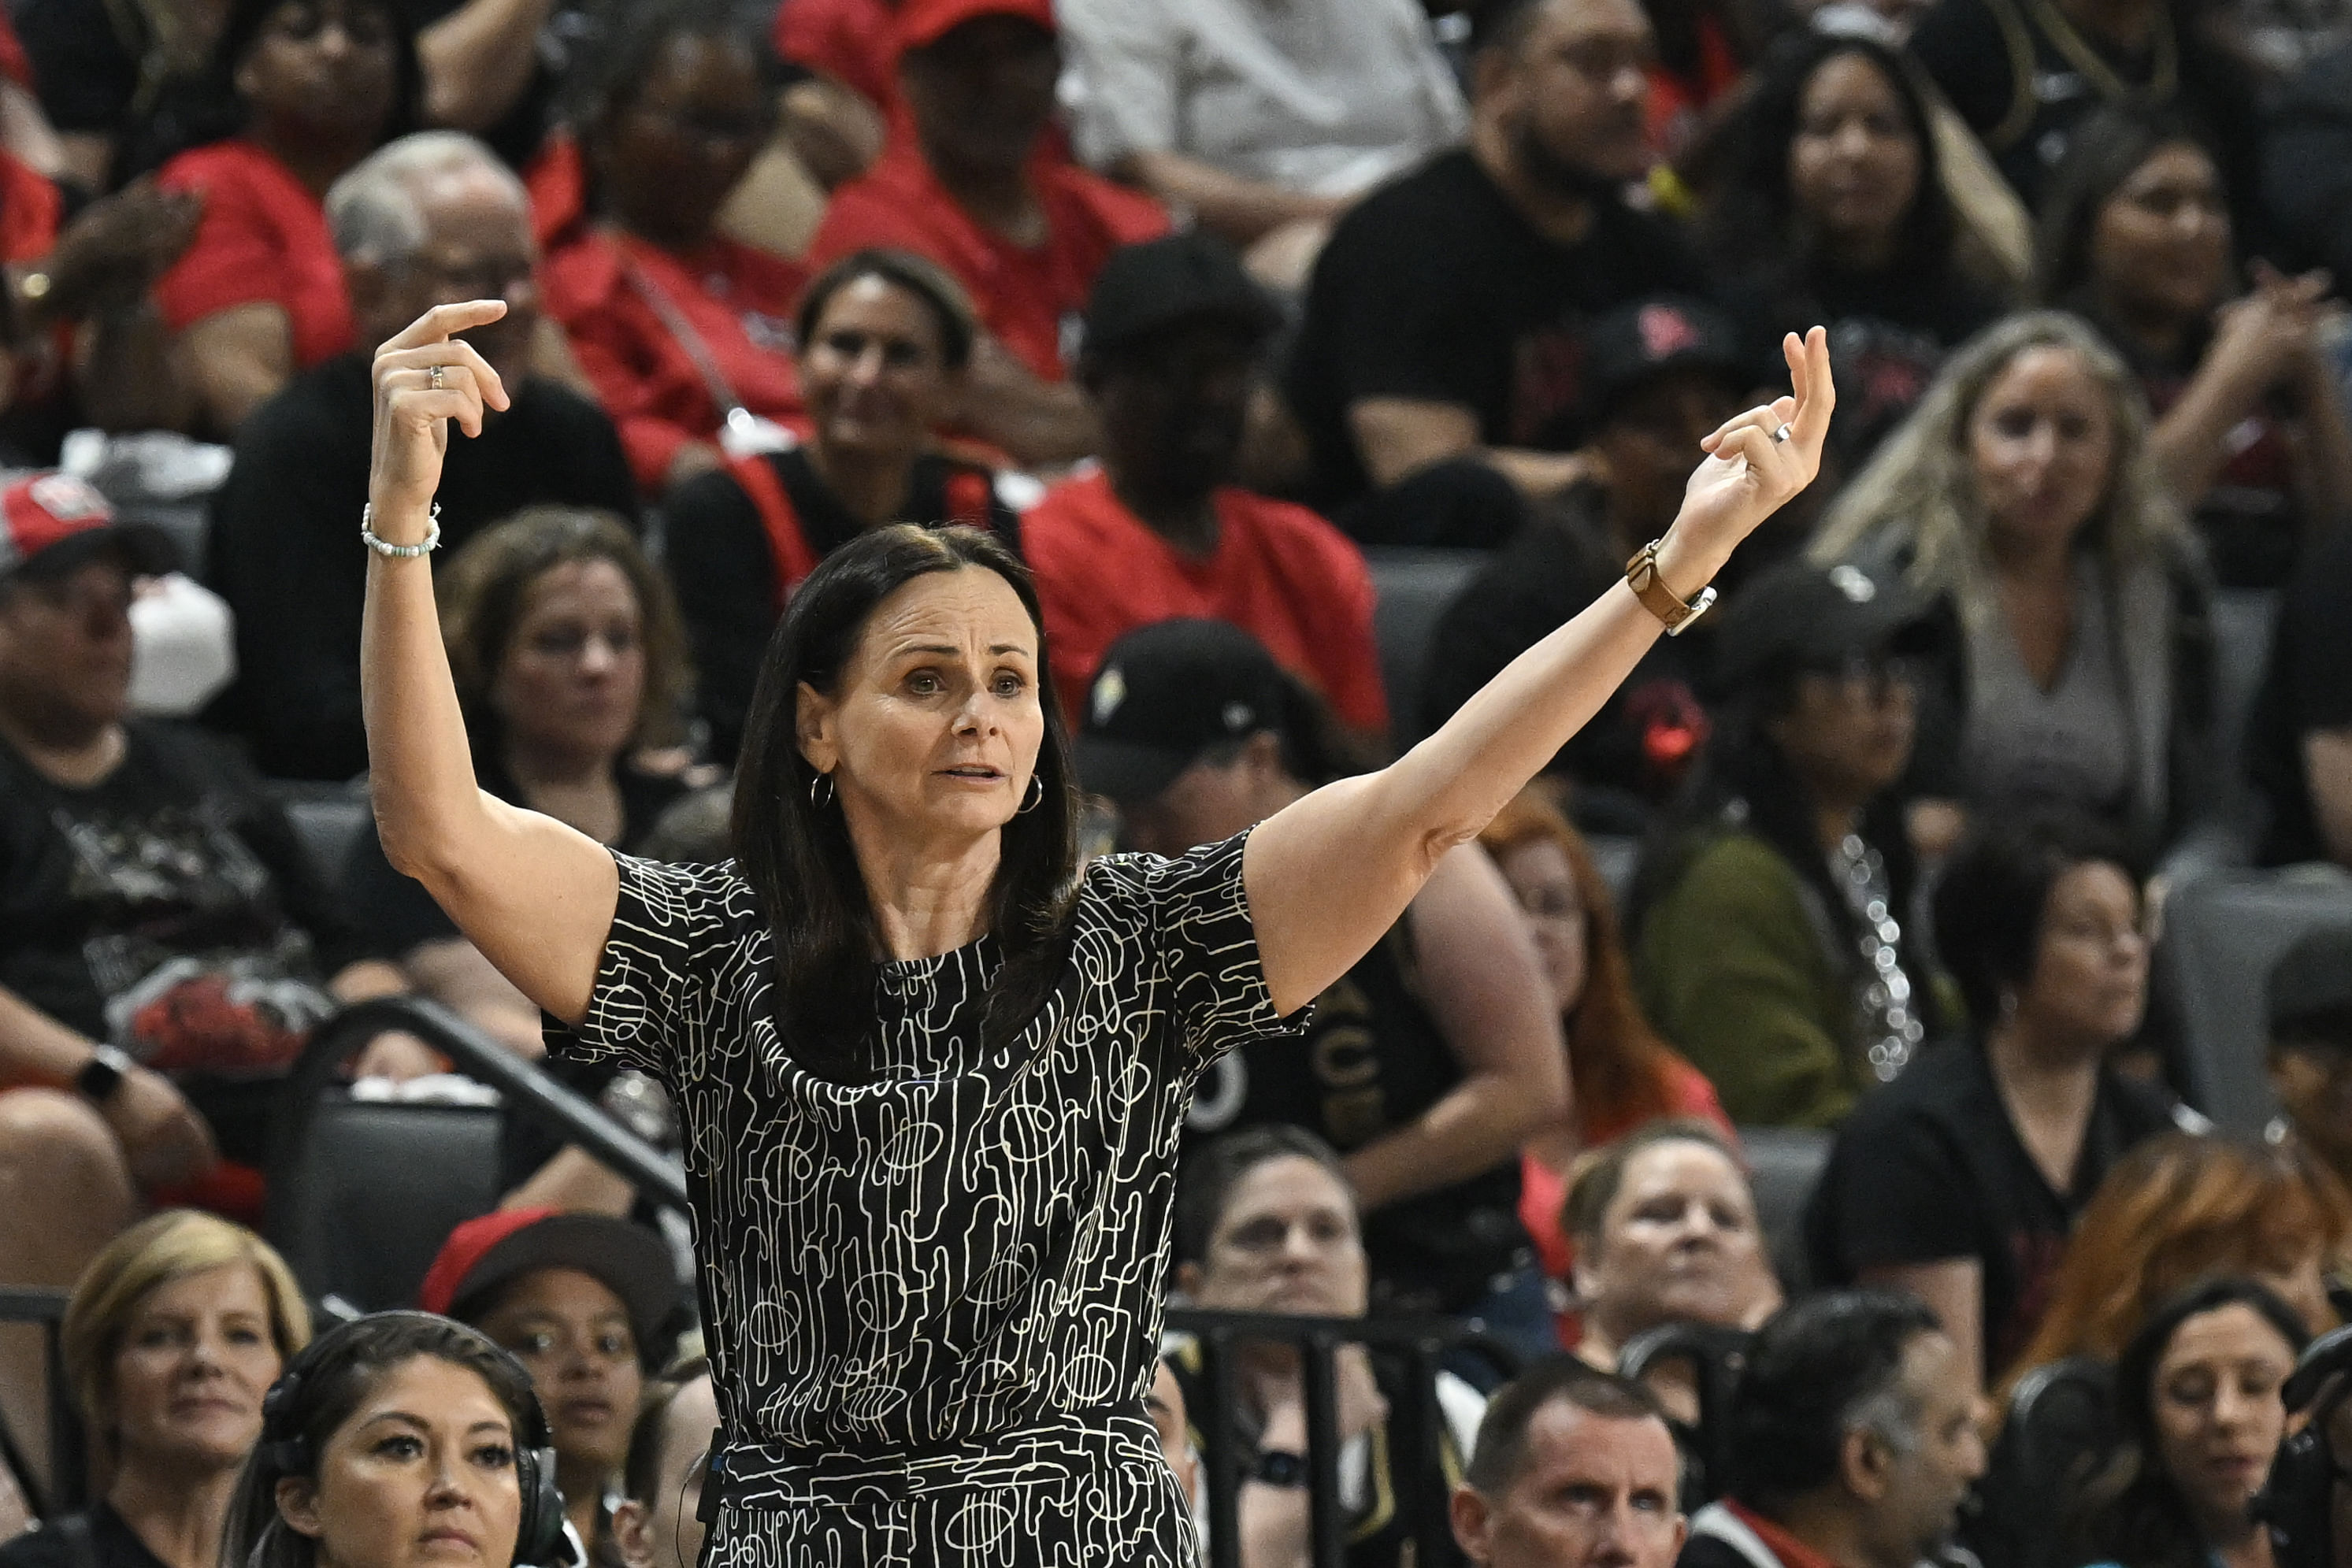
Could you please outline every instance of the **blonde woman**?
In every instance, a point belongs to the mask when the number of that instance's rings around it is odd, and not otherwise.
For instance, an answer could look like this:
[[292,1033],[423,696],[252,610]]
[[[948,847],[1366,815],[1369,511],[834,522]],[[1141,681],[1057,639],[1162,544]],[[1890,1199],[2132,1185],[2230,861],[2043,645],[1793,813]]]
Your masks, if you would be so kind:
[[64,1361],[76,1402],[111,1474],[103,1494],[86,1512],[58,1519],[0,1549],[0,1568],[217,1568],[225,1522],[239,1473],[261,1430],[263,1397],[285,1364],[310,1338],[309,1311],[289,1269],[267,1242],[240,1226],[207,1214],[175,1209],[158,1214],[123,1232],[95,1259],[76,1286],[61,1328]]
[[2208,804],[2213,785],[2208,591],[2202,560],[2151,455],[2149,417],[2136,378],[2089,326],[2061,312],[2016,314],[1979,335],[1948,362],[1925,399],[1831,509],[1812,553],[1819,565],[1854,564],[1874,580],[1897,572],[1938,603],[1956,632],[1947,666],[1923,688],[1914,779],[1923,792],[1976,810],[2031,804],[2066,805],[2105,820],[2147,856],[2177,843]]

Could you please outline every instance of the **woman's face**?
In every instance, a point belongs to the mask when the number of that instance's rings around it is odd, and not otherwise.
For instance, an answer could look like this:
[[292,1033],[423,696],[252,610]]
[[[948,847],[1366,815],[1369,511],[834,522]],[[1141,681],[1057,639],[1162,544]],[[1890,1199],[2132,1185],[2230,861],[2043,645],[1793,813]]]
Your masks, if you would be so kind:
[[1992,530],[2025,543],[2069,541],[2095,513],[2109,489],[2115,465],[2116,435],[2113,408],[2104,388],[2074,350],[2041,345],[2021,352],[1990,382],[1969,419],[1968,432],[1973,472]]
[[2286,1424],[2280,1388],[2295,1364],[2295,1351],[2271,1323],[2249,1305],[2231,1303],[2189,1318],[2175,1332],[2155,1367],[2151,1397],[2158,1461],[2179,1488],[2200,1527],[2210,1531],[2244,1520],[2248,1503],[2265,1480]]
[[1796,132],[1790,145],[1788,177],[1796,209],[1831,241],[1833,250],[1884,257],[1918,193],[1922,155],[1896,87],[1869,57],[1851,52],[1832,57],[1815,68],[1801,93]]
[[293,133],[376,135],[392,117],[397,88],[396,21],[389,8],[363,0],[289,0],[270,12],[236,73],[236,89],[264,121]]
[[2228,286],[2233,235],[2220,174],[2209,155],[2191,143],[2173,143],[2158,149],[2123,182],[2095,214],[2088,259],[2092,285],[2100,298],[2113,302],[2123,313],[2184,324],[2201,321],[2220,304]]
[[607,559],[564,562],[545,571],[527,587],[490,695],[511,747],[568,764],[609,765],[625,750],[639,722],[646,678],[641,607],[627,574]]
[[1821,800],[1850,806],[1864,805],[1901,778],[1910,760],[1916,727],[1916,692],[1910,677],[1896,663],[1865,654],[1833,671],[1807,671],[1798,676],[1790,711],[1769,722],[1768,729],[1799,779]]
[[1575,1264],[1578,1288],[1597,1322],[1616,1344],[1660,1322],[1680,1319],[1734,1325],[1746,1322],[1760,1293],[1772,1289],[1751,1193],[1744,1176],[1722,1152],[1696,1141],[1671,1140],[1642,1149],[1627,1162],[1618,1191],[1601,1218],[1601,1237]]
[[1002,829],[1026,800],[1045,734],[1039,636],[1012,584],[991,569],[968,567],[916,577],[885,598],[870,615],[834,695],[801,686],[798,714],[800,749],[814,768],[832,776],[844,814],[891,842],[957,844]]
[[727,38],[683,35],[673,37],[657,52],[644,81],[622,87],[631,96],[604,129],[599,162],[605,190],[621,226],[659,245],[682,248],[704,241],[725,202],[750,168],[771,126],[767,98],[757,63],[747,50]]
[[1353,1198],[1342,1184],[1319,1164],[1304,1156],[1286,1155],[1264,1161],[1235,1183],[1211,1237],[1204,1261],[1198,1265],[1193,1294],[1203,1308],[1310,1315],[1359,1316],[1367,1309],[1368,1270]]
[[1568,854],[1559,844],[1548,839],[1532,839],[1504,852],[1497,859],[1498,867],[1517,898],[1543,967],[1558,1011],[1564,1017],[1574,1012],[1588,979],[1590,946],[1587,908]]
[[2037,1035],[2072,1050],[2097,1053],[2132,1035],[2139,1026],[2146,1002],[2147,946],[2141,927],[2141,910],[2136,885],[2119,867],[2105,862],[2087,862],[2070,868],[2053,883],[2043,913],[2032,973],[2018,1004],[2018,1018],[2035,1024]]
[[567,1465],[600,1476],[617,1476],[624,1461],[644,1382],[639,1354],[625,1305],[612,1290],[583,1270],[547,1267],[524,1274],[507,1286],[478,1326],[524,1363],[547,1415],[554,1448]]
[[508,1568],[513,1563],[522,1506],[515,1458],[516,1438],[509,1414],[478,1373],[436,1357],[419,1354],[387,1370],[321,1449],[316,1479],[288,1479],[278,1485],[278,1506],[287,1526],[317,1542],[320,1568]]
[[800,378],[820,451],[909,462],[951,410],[961,380],[946,365],[937,319],[923,298],[887,279],[868,275],[835,290],[812,328],[811,340],[800,348]]
[[111,1367],[115,1425],[125,1460],[177,1469],[239,1467],[260,1434],[262,1398],[283,1367],[272,1329],[269,1297],[257,1270],[237,1262],[168,1280],[147,1293],[131,1315]]

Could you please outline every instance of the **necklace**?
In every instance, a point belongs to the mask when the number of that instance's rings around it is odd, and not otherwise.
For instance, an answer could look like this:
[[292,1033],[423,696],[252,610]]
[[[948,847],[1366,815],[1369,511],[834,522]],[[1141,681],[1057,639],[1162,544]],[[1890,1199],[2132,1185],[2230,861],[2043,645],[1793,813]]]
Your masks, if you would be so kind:
[[1862,969],[1854,998],[1856,1038],[1863,1041],[1873,1075],[1882,1083],[1891,1082],[1906,1069],[1924,1038],[1925,1029],[1913,1005],[1914,988],[1900,960],[1901,925],[1894,916],[1892,891],[1882,855],[1856,834],[1847,834],[1830,853],[1832,875],[1854,918]]

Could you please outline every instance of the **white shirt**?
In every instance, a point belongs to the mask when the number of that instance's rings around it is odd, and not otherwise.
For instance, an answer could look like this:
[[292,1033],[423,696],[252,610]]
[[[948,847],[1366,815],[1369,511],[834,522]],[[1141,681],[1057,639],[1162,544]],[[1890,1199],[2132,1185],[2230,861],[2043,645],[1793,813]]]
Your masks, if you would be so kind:
[[1351,196],[1461,140],[1467,124],[1466,108],[1418,0],[1055,0],[1069,70],[1064,84],[1076,150],[1086,162],[1104,169],[1138,152],[1174,152],[1254,181],[1319,195]]

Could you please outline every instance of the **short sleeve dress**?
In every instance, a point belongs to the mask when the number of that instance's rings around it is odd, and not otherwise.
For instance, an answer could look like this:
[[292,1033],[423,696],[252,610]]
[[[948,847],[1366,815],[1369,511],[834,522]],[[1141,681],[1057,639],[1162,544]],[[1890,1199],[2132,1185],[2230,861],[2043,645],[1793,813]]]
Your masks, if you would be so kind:
[[984,1047],[979,1027],[1002,955],[992,937],[933,958],[879,966],[877,1069],[871,1082],[847,1085],[801,1070],[775,1021],[772,937],[751,889],[730,868],[673,868],[619,854],[619,903],[585,1020],[551,1047],[647,1071],[669,1086],[680,1116],[724,1457],[708,1568],[813,1568],[847,1563],[1065,1565],[1192,1563],[1190,1515],[1141,1408],[1157,1354],[1181,1131],[1196,1078],[1207,1064],[1244,1040],[1286,1030],[1268,992],[1241,881],[1245,834],[1173,860],[1124,854],[1094,862],[1080,886],[1066,967],[1046,1004],[1009,1049]]

